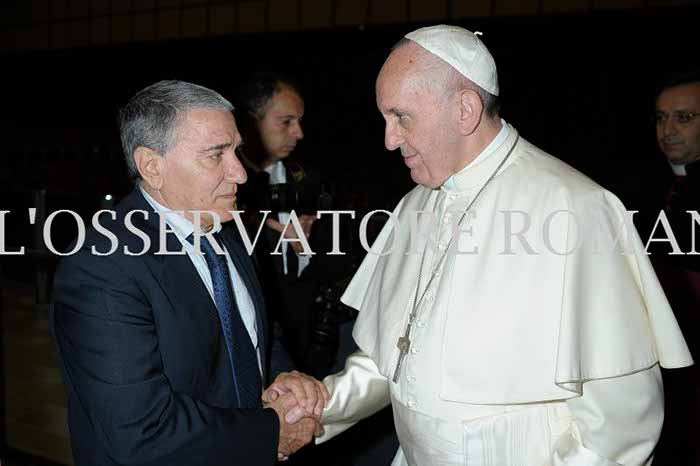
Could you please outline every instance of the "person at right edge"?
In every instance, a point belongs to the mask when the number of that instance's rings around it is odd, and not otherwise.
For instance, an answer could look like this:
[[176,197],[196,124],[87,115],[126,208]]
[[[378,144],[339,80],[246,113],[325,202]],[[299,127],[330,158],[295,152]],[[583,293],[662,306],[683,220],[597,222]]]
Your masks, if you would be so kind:
[[[655,172],[654,177],[644,184],[644,189],[650,191],[655,197],[639,210],[637,222],[644,236],[651,239],[648,250],[654,267],[687,342],[693,358],[697,359],[700,339],[700,234],[693,234],[693,228],[700,229],[698,210],[700,202],[700,73],[696,70],[671,74],[665,78],[655,98],[655,117],[657,142],[669,167],[667,171]],[[666,417],[656,457],[657,464],[672,464],[676,466],[688,466],[700,464],[700,447],[697,443],[697,437],[700,433],[700,377],[697,366],[680,371],[662,371],[666,396]],[[668,227],[664,226],[660,213],[666,217]]]
[[[325,432],[316,441],[324,442],[391,403],[400,444],[393,466],[575,466],[650,465],[664,418],[664,399],[660,368],[680,368],[694,363],[674,316],[634,227],[626,225],[627,213],[617,197],[566,164],[535,147],[499,116],[496,64],[478,35],[458,27],[441,25],[412,31],[394,47],[376,79],[377,105],[386,122],[385,143],[388,150],[399,150],[417,186],[403,198],[394,212],[400,224],[409,224],[417,211],[434,213],[433,234],[414,242],[409,228],[385,227],[345,292],[343,302],[360,311],[352,334],[361,350],[348,358],[343,372],[323,379],[332,397],[321,419]],[[298,380],[296,374],[281,374],[263,396],[273,400]],[[595,232],[603,249],[577,244],[580,233]]]

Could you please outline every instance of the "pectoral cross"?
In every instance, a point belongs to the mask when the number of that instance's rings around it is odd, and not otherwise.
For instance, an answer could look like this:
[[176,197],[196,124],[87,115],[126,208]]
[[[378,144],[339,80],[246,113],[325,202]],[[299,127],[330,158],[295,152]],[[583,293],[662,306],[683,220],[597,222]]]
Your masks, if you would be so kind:
[[409,322],[406,329],[404,336],[400,337],[397,343],[397,347],[400,351],[400,352],[392,381],[397,384],[400,375],[401,369],[404,359],[408,353],[411,343],[409,336],[412,322]]

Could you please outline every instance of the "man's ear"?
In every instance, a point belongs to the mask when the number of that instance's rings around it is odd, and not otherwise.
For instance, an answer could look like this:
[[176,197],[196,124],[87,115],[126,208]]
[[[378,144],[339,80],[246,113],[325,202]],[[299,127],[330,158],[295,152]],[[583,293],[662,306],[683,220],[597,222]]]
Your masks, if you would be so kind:
[[139,146],[134,153],[134,160],[137,168],[143,180],[149,185],[156,190],[161,189],[163,182],[164,160],[163,156],[152,150],[143,146]]
[[482,99],[477,92],[471,89],[464,89],[458,93],[459,117],[459,122],[460,134],[467,136],[472,134],[476,129],[478,127],[482,117],[484,108]]

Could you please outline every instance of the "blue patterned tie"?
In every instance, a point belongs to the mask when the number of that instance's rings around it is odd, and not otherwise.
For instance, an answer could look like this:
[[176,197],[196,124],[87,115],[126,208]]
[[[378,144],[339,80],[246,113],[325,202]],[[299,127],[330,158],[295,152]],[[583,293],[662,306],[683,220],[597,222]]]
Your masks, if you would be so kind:
[[[202,237],[201,247],[211,275],[214,296],[229,353],[238,403],[239,408],[257,408],[261,406],[262,385],[256,352],[244,323],[239,312],[232,287],[231,278],[225,255],[218,255],[206,237]],[[223,250],[223,248],[219,233],[212,234]]]

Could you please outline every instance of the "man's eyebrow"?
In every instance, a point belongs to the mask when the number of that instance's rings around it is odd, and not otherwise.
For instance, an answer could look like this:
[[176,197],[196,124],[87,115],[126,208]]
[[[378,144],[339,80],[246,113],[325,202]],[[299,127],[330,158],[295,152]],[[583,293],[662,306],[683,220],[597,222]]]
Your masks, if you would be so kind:
[[233,145],[230,141],[226,143],[219,144],[217,145],[211,146],[202,150],[201,152],[208,152],[219,151],[227,148],[232,146]]
[[389,108],[386,112],[387,113],[395,115],[400,115],[405,114],[405,112],[395,107],[391,107],[393,108]]

